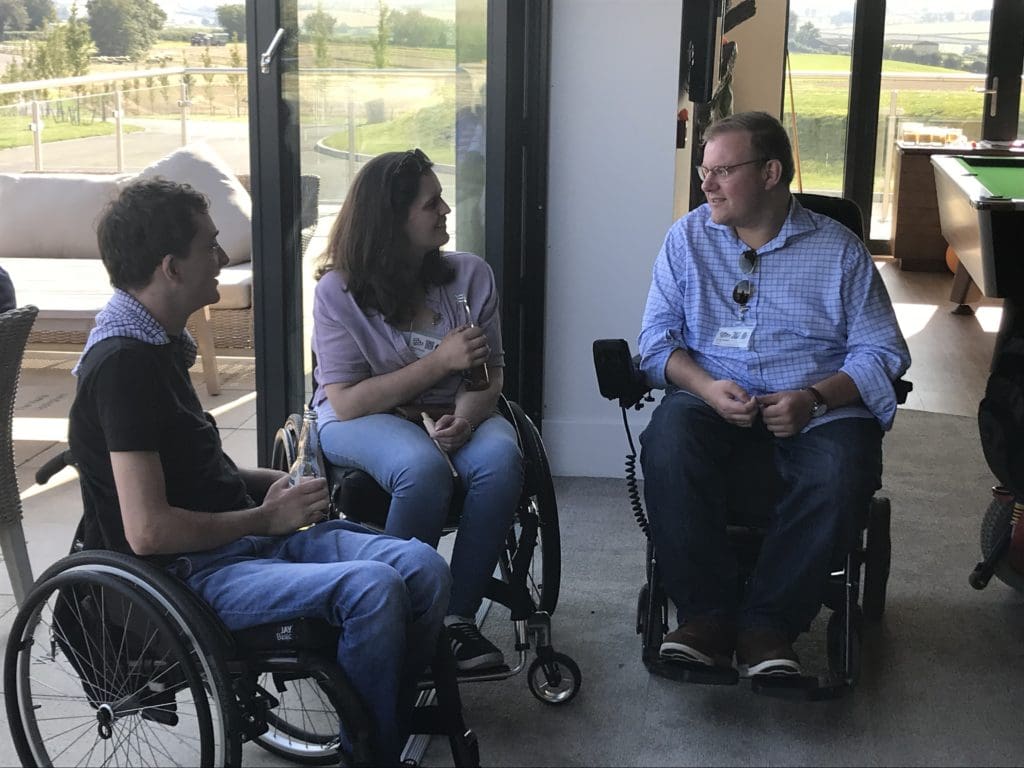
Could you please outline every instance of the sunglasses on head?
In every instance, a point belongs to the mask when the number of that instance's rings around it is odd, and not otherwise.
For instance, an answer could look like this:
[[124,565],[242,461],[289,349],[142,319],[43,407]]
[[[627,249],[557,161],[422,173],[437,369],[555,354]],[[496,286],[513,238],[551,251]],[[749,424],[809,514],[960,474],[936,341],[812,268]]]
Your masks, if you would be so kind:
[[416,174],[420,175],[425,173],[431,168],[432,164],[428,156],[420,148],[415,148],[407,151],[399,162],[397,163],[392,172],[392,178],[399,176],[409,170],[414,170]]

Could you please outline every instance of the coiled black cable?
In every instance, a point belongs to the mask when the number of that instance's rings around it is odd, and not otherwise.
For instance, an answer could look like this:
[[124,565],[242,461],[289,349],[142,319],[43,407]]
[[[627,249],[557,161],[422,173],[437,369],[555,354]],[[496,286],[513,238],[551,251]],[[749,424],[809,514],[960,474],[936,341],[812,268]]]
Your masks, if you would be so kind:
[[628,421],[626,408],[621,408],[624,426],[630,450],[625,459],[625,475],[629,500],[632,511],[639,527],[646,537],[650,539],[649,523],[644,510],[638,485],[636,466],[637,456]]

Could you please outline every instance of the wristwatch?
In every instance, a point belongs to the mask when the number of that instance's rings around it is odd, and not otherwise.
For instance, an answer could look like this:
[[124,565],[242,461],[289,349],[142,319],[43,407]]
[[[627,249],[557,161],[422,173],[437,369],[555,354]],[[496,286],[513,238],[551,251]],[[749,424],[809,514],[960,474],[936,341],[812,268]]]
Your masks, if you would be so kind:
[[808,391],[814,399],[810,412],[810,418],[816,418],[824,415],[828,410],[828,405],[818,390],[814,386],[804,387],[804,391]]

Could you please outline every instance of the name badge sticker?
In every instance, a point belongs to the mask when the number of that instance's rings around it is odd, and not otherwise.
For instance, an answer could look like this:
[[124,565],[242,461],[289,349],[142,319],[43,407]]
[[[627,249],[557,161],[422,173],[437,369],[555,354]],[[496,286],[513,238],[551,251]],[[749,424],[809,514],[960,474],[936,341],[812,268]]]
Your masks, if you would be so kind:
[[729,326],[721,327],[717,332],[713,341],[713,346],[720,347],[744,349],[749,349],[751,339],[755,326],[751,325],[742,325],[738,326]]
[[439,346],[441,340],[436,338],[415,332],[410,333],[409,346],[419,359],[424,357]]

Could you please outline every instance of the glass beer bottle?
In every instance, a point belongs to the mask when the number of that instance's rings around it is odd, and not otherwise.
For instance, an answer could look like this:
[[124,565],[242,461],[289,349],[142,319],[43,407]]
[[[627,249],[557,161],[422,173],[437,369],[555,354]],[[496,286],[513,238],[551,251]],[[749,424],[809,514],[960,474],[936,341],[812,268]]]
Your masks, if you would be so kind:
[[323,476],[323,472],[319,462],[319,444],[316,412],[307,407],[304,411],[296,458],[289,470],[290,484],[294,485],[301,482],[303,478],[318,478]]
[[[488,369],[485,362],[468,370],[463,373],[464,384],[466,391],[480,391],[488,388],[490,384]],[[457,294],[455,298],[458,306],[460,320],[470,327],[476,327],[465,294]]]

